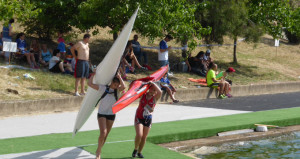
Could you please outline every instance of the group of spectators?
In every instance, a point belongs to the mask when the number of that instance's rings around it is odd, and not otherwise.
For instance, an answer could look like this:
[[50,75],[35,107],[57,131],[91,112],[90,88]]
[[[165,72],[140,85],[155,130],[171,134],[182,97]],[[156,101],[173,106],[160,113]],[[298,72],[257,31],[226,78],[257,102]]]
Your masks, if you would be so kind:
[[3,26],[3,29],[0,35],[0,55],[3,56],[7,64],[8,64],[13,57],[19,59],[25,59],[30,68],[37,69],[41,67],[48,67],[50,72],[59,73],[64,73],[71,74],[74,72],[70,62],[66,61],[65,56],[66,51],[65,47],[66,45],[64,40],[60,31],[58,38],[58,47],[53,50],[48,48],[47,43],[40,44],[37,39],[32,39],[29,46],[26,40],[26,35],[23,33],[19,33],[16,35],[17,51],[16,53],[6,52],[3,51],[3,42],[13,42],[13,27],[14,19],[11,19],[7,26]]
[[[31,40],[29,47],[26,41],[26,37],[24,33],[20,33],[16,35],[17,53],[13,53],[13,57],[26,59],[29,66],[34,69],[38,69],[41,67],[48,67],[49,71],[56,73],[74,74],[76,79],[75,84],[75,96],[85,95],[84,87],[86,78],[88,78],[91,71],[90,66],[92,66],[89,60],[89,44],[90,34],[85,34],[82,41],[79,41],[74,47],[72,43],[66,44],[62,32],[59,32],[57,40],[58,46],[53,50],[49,48],[46,43],[40,45],[39,41],[35,39]],[[200,51],[195,57],[189,56],[187,57],[185,62],[188,68],[188,71],[207,78],[209,74],[209,78],[207,81],[208,86],[214,86],[210,83],[217,83],[220,88],[220,98],[231,97],[229,93],[229,82],[225,81],[225,77],[213,80],[210,79],[211,74],[211,70],[216,71],[217,67],[210,56],[211,52],[210,50],[206,50],[206,52]],[[133,40],[127,42],[127,44],[121,60],[119,71],[122,79],[127,81],[127,73],[136,73],[136,68],[144,71],[153,69],[148,64],[148,56],[142,49],[138,39],[138,35],[134,35]],[[12,55],[11,53],[2,51],[3,47],[3,42],[12,42],[13,30],[12,24],[14,23],[14,19],[10,19],[8,25],[3,27],[3,30],[0,35],[0,56],[4,57],[6,62],[8,63]],[[161,67],[169,64],[169,51],[173,48],[167,43],[174,38],[170,35],[166,35],[164,39],[160,41],[158,53],[158,62]],[[161,88],[167,91],[174,103],[179,101],[175,99],[175,88],[170,84],[169,77],[174,75],[169,71],[165,77],[161,81]],[[231,68],[223,74],[234,72]],[[81,85],[81,91],[79,94],[78,89],[80,83]]]

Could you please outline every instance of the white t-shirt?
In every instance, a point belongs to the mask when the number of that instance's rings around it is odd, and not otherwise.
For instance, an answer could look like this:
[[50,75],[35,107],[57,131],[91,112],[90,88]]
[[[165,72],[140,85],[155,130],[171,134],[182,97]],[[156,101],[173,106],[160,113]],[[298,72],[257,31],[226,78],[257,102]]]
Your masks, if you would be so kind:
[[[98,112],[99,114],[108,115],[113,115],[112,108],[112,107],[115,103],[116,101],[114,93],[114,90],[110,88],[109,91],[111,93],[107,93],[107,94],[104,98],[100,100],[99,105]],[[102,96],[106,89],[106,86],[104,85],[99,85],[98,93]],[[119,98],[119,91],[118,93],[117,92]]]
[[50,59],[49,64],[49,69],[50,69],[55,66],[57,62],[55,62],[60,60],[60,58],[56,56],[54,56]]
[[164,61],[168,60],[168,50],[167,50],[164,52],[160,52],[160,49],[167,49],[168,47],[167,42],[164,40],[162,40],[159,45],[158,56],[158,61]]

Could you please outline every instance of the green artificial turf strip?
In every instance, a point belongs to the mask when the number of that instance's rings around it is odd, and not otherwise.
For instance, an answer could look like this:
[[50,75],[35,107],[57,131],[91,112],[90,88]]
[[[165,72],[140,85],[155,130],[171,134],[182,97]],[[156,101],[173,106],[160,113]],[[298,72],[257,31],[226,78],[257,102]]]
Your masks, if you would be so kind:
[[[160,143],[199,138],[213,136],[218,132],[241,129],[248,128],[254,128],[254,124],[258,123],[261,124],[270,124],[282,126],[296,125],[300,124],[300,108],[291,108],[287,109],[281,109],[275,110],[241,114],[206,118],[178,121],[159,123],[154,123],[148,137],[148,141],[156,144]],[[96,144],[98,139],[99,131],[94,129],[93,131],[79,132],[73,140],[71,133],[53,134],[18,138],[6,139],[0,140],[0,154],[6,154],[41,150],[45,150],[91,144]],[[135,131],[133,126],[123,127],[113,128],[108,138],[108,142],[116,141],[133,140],[135,135]]]
[[[121,159],[131,159],[131,155],[134,148],[134,141],[130,141],[132,142],[113,143],[109,143],[105,144],[102,150],[101,158],[106,159],[112,159],[116,158]],[[154,144],[147,142],[145,146],[142,153],[146,159],[152,159],[167,158],[176,159],[189,159],[191,158],[184,155],[167,149]],[[97,146],[86,146],[88,147],[83,147],[83,149],[93,154],[95,154],[95,152],[97,148]]]

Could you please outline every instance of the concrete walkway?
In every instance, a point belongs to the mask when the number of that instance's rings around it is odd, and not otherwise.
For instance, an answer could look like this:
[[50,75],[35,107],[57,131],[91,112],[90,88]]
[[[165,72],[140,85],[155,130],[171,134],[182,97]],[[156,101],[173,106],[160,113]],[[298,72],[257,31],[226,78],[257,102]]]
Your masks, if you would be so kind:
[[[6,129],[0,129],[0,139],[12,138],[39,135],[46,134],[59,133],[63,133],[72,132],[75,123],[76,117],[78,112],[65,112],[62,113],[39,115],[7,118],[0,120],[0,126]],[[250,111],[225,110],[221,109],[209,108],[194,107],[177,105],[165,104],[158,104],[155,110],[153,118],[153,123],[170,121],[191,119],[227,115],[235,114],[248,112]],[[133,125],[134,117],[137,106],[130,106],[118,112],[114,125],[114,127],[128,126]],[[96,115],[98,110],[95,110],[80,131],[97,130],[99,129]]]

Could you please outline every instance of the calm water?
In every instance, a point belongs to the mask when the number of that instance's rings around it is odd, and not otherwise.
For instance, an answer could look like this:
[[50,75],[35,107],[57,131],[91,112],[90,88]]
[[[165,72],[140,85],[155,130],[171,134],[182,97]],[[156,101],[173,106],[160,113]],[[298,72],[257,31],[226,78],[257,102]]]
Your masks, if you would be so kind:
[[209,159],[248,159],[277,159],[281,158],[300,159],[300,132],[296,132],[291,134],[273,138],[260,140],[256,141],[247,141],[231,143],[223,144],[219,146],[215,147],[202,147],[192,152],[192,153],[197,155],[198,158]]

